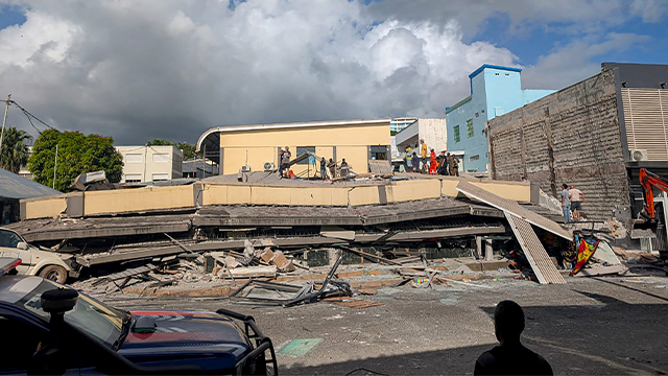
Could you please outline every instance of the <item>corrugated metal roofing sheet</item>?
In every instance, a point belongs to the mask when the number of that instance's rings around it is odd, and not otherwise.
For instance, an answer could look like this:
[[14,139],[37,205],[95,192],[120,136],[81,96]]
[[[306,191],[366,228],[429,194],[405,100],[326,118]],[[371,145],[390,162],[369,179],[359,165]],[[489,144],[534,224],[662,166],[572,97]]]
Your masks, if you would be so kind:
[[474,199],[482,202],[515,216],[523,219],[536,226],[569,240],[573,240],[573,236],[572,232],[563,228],[557,223],[529,210],[525,209],[516,202],[511,200],[505,199],[491,192],[471,184],[465,181],[460,181],[456,188],[457,190]]
[[22,177],[18,175],[3,169],[0,169],[0,198],[21,199],[62,194],[60,192],[28,179]]
[[550,258],[542,244],[535,233],[530,223],[507,212],[505,214],[509,224],[518,241],[538,280],[542,284],[565,284],[566,282]]

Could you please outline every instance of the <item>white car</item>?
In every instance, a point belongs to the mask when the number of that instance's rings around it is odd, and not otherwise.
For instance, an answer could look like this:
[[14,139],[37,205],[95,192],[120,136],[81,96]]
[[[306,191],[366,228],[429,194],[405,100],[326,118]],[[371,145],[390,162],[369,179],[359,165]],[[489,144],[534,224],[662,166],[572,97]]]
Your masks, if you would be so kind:
[[78,275],[67,260],[71,259],[72,255],[65,254],[49,251],[45,251],[33,246],[29,245],[23,237],[14,231],[0,227],[0,257],[6,257],[19,258],[23,261],[17,268],[18,273],[22,275],[38,276],[61,283],[65,282],[69,276],[75,277]]

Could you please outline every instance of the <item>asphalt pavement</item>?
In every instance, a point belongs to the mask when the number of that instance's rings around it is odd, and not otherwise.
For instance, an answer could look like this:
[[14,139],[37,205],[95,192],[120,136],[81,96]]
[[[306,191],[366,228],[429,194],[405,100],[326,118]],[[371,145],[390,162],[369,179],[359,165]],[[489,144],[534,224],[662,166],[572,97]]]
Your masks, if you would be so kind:
[[646,277],[601,277],[597,278],[569,278],[567,285],[539,285],[533,282],[510,280],[488,280],[471,285],[438,286],[434,289],[406,287],[380,289],[377,295],[358,298],[384,304],[362,309],[348,308],[324,302],[290,308],[274,307],[258,307],[236,304],[225,299],[209,298],[135,298],[116,294],[99,297],[115,306],[123,308],[157,308],[211,310],[224,307],[254,316],[266,335],[272,338],[277,351],[280,370],[283,375],[361,375],[372,374],[405,375],[472,374],[475,361],[480,354],[496,345],[491,315],[497,302],[507,299],[514,300],[524,308],[527,319],[523,339],[526,346],[544,356],[551,364],[555,374],[668,374],[668,278]]

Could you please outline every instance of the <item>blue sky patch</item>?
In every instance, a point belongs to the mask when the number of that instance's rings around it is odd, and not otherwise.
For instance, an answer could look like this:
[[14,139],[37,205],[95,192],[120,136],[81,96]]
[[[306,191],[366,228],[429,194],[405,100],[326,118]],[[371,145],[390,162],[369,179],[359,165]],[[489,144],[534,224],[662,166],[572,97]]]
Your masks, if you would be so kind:
[[25,14],[23,9],[17,6],[7,5],[0,5],[0,29],[6,28],[10,26],[18,25],[22,25],[26,20]]

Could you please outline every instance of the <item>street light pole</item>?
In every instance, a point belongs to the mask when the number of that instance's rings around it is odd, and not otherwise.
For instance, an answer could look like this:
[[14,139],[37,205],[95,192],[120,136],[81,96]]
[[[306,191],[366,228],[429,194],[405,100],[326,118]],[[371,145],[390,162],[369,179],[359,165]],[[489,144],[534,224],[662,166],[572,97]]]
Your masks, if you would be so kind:
[[3,141],[5,126],[8,113],[8,110],[11,98],[11,94],[9,94],[7,98],[6,104],[3,121],[2,123],[2,127],[0,131],[0,156],[2,152],[2,150]]
[[58,143],[56,146],[54,162],[54,173],[53,178],[52,189],[55,189],[55,183],[57,166],[58,148]]

